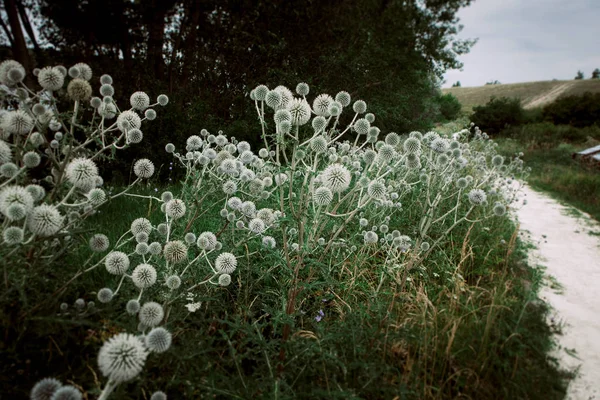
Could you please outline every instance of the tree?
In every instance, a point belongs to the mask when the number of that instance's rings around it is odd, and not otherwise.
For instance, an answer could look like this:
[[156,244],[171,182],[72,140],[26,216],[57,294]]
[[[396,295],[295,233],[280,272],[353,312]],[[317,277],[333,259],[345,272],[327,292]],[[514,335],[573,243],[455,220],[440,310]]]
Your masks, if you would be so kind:
[[451,86],[453,87],[461,87],[461,85],[460,81],[458,81]]
[[597,68],[592,72],[592,76],[591,79],[600,79],[600,69],[598,68]]
[[584,75],[582,71],[578,71],[576,76],[575,79],[576,80],[580,80],[584,79]]

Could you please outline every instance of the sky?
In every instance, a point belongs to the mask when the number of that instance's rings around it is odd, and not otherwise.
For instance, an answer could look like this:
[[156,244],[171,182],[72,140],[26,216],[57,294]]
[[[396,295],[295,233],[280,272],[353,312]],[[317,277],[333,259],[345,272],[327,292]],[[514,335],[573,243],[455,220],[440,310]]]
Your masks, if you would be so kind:
[[449,87],[458,80],[462,86],[483,86],[486,82],[498,80],[502,83],[512,83],[551,80],[571,80],[580,69],[586,78],[590,77],[593,70],[600,67],[600,0],[475,0],[470,6],[459,11],[460,24],[465,28],[456,36],[461,39],[479,39],[468,54],[460,56],[459,60],[464,64],[462,70],[448,70],[444,76],[445,82],[442,87]]

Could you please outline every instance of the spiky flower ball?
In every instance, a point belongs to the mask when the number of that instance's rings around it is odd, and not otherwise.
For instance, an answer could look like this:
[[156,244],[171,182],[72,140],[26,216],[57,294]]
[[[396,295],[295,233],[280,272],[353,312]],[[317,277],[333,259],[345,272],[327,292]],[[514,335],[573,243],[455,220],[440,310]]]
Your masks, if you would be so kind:
[[[85,80],[88,81],[92,78],[92,70],[87,63],[77,63],[69,69],[69,75],[74,78],[80,78]],[[77,73],[73,73],[73,76],[71,70],[76,70],[79,72]]]
[[220,286],[225,287],[229,286],[231,282],[231,276],[228,274],[221,274],[218,279],[218,282]]
[[109,238],[106,235],[102,234],[96,234],[91,237],[89,241],[89,245],[90,249],[94,252],[103,252],[107,250],[110,244]]
[[500,203],[494,204],[493,211],[496,216],[503,216],[506,212],[506,206]]
[[143,136],[144,136],[142,131],[138,129],[131,129],[126,132],[126,138],[128,143],[132,143],[136,144],[141,142],[143,140]]
[[355,130],[357,134],[362,135],[366,135],[369,131],[370,126],[371,128],[370,122],[364,118],[361,118],[357,120],[353,126],[354,131]]
[[356,114],[361,114],[367,111],[367,105],[365,101],[361,100],[358,100],[354,102],[353,107],[354,112],[358,113]]
[[377,243],[379,239],[377,234],[373,231],[367,231],[364,235],[363,240],[364,238],[364,243],[368,245],[376,244]]
[[[266,104],[270,107],[275,109],[281,105],[281,95],[278,91],[274,90],[270,90],[266,95],[264,99]],[[256,96],[256,91],[255,94]]]
[[156,283],[157,275],[156,269],[152,265],[143,263],[138,265],[133,271],[131,277],[133,282],[135,286],[141,289],[147,288],[152,286]]
[[373,180],[368,186],[367,191],[368,195],[376,199],[381,199],[385,198],[386,193],[387,189],[384,183],[380,181],[376,180]]
[[63,224],[64,218],[55,206],[47,204],[41,204],[41,205],[34,207],[27,217],[27,225],[30,231],[38,236],[45,237],[56,234],[61,228]]
[[18,62],[14,60],[4,60],[0,65],[0,82],[10,87],[15,85],[23,80],[25,76],[25,70],[23,66]]
[[333,200],[333,192],[327,187],[320,187],[316,189],[315,190],[313,194],[313,200],[316,206],[326,206],[330,204]]
[[310,145],[311,149],[317,153],[323,153],[327,151],[328,145],[327,139],[321,135],[319,135],[310,140]]
[[449,144],[447,140],[442,138],[437,137],[439,138],[435,138],[431,143],[430,146],[435,152],[440,153],[444,153],[448,151],[449,149]]
[[163,307],[159,304],[155,302],[146,302],[140,309],[139,314],[139,318],[141,323],[146,326],[150,327],[154,327],[158,325],[162,320],[164,316],[164,311]]
[[419,155],[412,153],[406,156],[405,160],[405,164],[408,169],[419,169],[421,166]]
[[133,234],[133,235],[137,235],[142,232],[147,234],[149,236],[152,231],[152,224],[148,219],[144,218],[137,218],[131,223],[130,230]]
[[146,335],[145,339],[146,347],[152,352],[158,353],[162,353],[166,351],[170,348],[172,341],[172,336],[169,331],[162,327],[155,327]]
[[137,91],[132,94],[130,98],[130,103],[132,108],[137,110],[139,111],[143,111],[147,109],[149,107],[150,103],[150,99],[148,95],[144,92],[142,91]]
[[62,387],[62,383],[54,378],[44,378],[36,383],[32,389],[30,396],[30,400],[51,400],[53,395],[58,389]]
[[24,232],[22,228],[15,226],[10,226],[3,230],[2,238],[5,244],[10,246],[20,244],[24,241]]
[[153,174],[155,169],[154,164],[150,160],[146,159],[139,159],[134,165],[134,173],[138,178],[146,179],[150,178]]
[[217,239],[213,232],[204,232],[199,235],[196,245],[201,249],[204,250],[209,251],[214,249],[217,243]]
[[71,385],[67,385],[61,387],[52,395],[51,400],[82,400],[82,395],[80,391],[75,387]]
[[104,343],[98,355],[98,363],[101,373],[111,381],[117,384],[128,381],[138,376],[144,366],[148,353],[141,339],[133,335],[125,333],[121,333],[114,336]]
[[378,162],[383,163],[388,163],[395,157],[396,153],[396,152],[393,146],[388,144],[385,144],[380,147],[377,155],[378,161]]
[[410,137],[404,141],[403,146],[404,149],[406,153],[413,154],[420,152],[421,148],[421,143],[419,139],[415,137]]
[[89,188],[95,186],[96,179],[98,175],[98,169],[95,162],[86,158],[74,158],[67,166],[65,171],[67,180],[74,186],[78,188]]
[[326,94],[321,94],[317,96],[313,102],[312,108],[314,113],[318,116],[329,117],[330,115],[329,111],[329,107],[331,103],[335,101],[330,95]]
[[131,129],[140,129],[141,125],[141,120],[139,116],[136,112],[130,110],[126,110],[121,113],[117,118],[117,126],[120,130],[124,132]]
[[340,193],[348,189],[350,185],[351,179],[351,173],[344,165],[336,163],[328,166],[320,175],[320,180],[324,186],[330,189],[334,193]]
[[112,290],[109,288],[103,288],[98,291],[97,296],[98,301],[99,301],[104,304],[109,303],[112,299],[114,295]]
[[12,158],[12,151],[10,147],[5,141],[1,140],[0,141],[0,165],[6,163],[11,162]]
[[311,110],[310,106],[305,99],[298,99],[294,98],[288,105],[288,110],[291,114],[291,118],[290,123],[295,126],[301,126],[306,124],[310,119],[311,114]]
[[296,87],[296,93],[301,96],[305,96],[309,94],[309,86],[307,83],[301,82],[303,83],[298,83]]
[[108,103],[104,102],[98,107],[98,112],[100,116],[104,118],[109,120],[115,117],[117,112],[116,106],[112,103]]
[[175,275],[170,275],[166,280],[166,285],[169,289],[173,290],[178,289],[181,285],[181,279],[179,276]]
[[140,304],[138,300],[134,299],[130,300],[129,300],[126,305],[126,312],[131,315],[134,315],[138,313],[140,309]]
[[497,155],[492,158],[492,164],[494,167],[498,167],[502,166],[504,162],[504,158],[501,155]]
[[165,244],[163,251],[164,256],[166,261],[176,264],[185,261],[188,257],[187,253],[188,249],[186,245],[180,240],[174,240],[176,241],[171,241]]
[[167,400],[167,396],[164,392],[160,391],[155,391],[151,396],[150,400]]
[[105,263],[106,270],[111,274],[116,275],[121,275],[126,272],[129,267],[130,263],[129,257],[125,253],[118,251],[112,251],[106,256]]
[[23,154],[23,164],[28,168],[34,168],[40,165],[41,159],[40,155],[36,152],[34,151],[30,151]]
[[351,102],[351,97],[349,93],[345,91],[341,91],[337,93],[335,97],[335,101],[340,103],[343,107],[347,107]]
[[32,117],[23,110],[17,110],[5,113],[2,119],[2,123],[0,127],[8,133],[11,134],[20,134],[24,135],[30,133],[34,126],[34,121]]
[[182,200],[178,199],[172,199],[166,203],[165,212],[167,216],[173,219],[178,219],[184,216],[186,212],[186,205]]
[[11,178],[15,177],[18,173],[19,169],[17,165],[11,162],[4,164],[0,166],[0,175],[4,176],[6,178]]
[[237,264],[237,260],[235,256],[231,253],[227,252],[222,252],[217,258],[215,262],[215,268],[218,273],[223,274],[232,274],[236,270]]
[[477,206],[482,204],[486,201],[487,197],[486,192],[480,189],[473,189],[469,192],[468,196],[469,202],[473,205]]
[[75,101],[86,101],[91,98],[92,94],[92,87],[87,81],[83,79],[75,78],[68,84],[67,88],[67,92],[70,98]]

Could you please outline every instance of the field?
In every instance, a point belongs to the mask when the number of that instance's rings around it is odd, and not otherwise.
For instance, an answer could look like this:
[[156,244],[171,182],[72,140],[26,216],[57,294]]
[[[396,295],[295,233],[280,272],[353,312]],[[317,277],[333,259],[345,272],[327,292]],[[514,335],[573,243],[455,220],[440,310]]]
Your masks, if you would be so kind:
[[515,97],[521,99],[521,103],[525,109],[531,109],[540,107],[552,102],[561,96],[576,95],[580,95],[586,92],[600,92],[600,80],[580,80],[560,81],[545,81],[508,84],[488,85],[476,87],[459,87],[442,89],[443,94],[450,93],[457,97],[463,106],[463,111],[471,113],[473,107],[486,104],[493,97]]

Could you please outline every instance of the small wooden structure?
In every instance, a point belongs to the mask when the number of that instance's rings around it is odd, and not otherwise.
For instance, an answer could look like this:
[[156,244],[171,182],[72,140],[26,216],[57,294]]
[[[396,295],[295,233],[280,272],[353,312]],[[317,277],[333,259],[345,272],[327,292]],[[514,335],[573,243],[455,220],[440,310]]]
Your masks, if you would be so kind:
[[572,156],[574,159],[578,159],[586,163],[600,167],[600,145],[599,145],[581,151],[573,154]]

